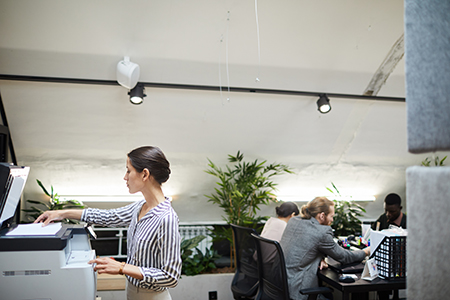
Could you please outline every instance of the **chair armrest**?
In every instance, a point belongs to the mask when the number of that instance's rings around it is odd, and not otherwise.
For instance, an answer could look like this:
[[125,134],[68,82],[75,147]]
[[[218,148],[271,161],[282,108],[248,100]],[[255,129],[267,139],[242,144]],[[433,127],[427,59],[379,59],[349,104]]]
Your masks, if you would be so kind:
[[317,287],[315,288],[309,288],[300,290],[300,293],[303,295],[319,294],[328,293],[332,293],[333,291],[333,289],[328,287]]

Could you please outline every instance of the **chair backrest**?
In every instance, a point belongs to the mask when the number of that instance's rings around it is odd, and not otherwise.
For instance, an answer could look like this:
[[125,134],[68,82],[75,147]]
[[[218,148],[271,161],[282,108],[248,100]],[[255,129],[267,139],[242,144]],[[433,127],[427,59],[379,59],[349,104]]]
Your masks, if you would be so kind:
[[256,243],[250,234],[257,232],[252,228],[244,227],[232,224],[231,223],[234,239],[234,245],[236,257],[236,271],[232,283],[231,288],[235,299],[243,297],[251,297],[255,295],[258,289],[258,285],[259,277],[257,260],[255,259],[254,255],[256,251]]
[[251,236],[255,240],[257,248],[257,253],[259,269],[259,290],[256,300],[274,299],[279,300],[290,300],[284,255],[280,244],[276,241],[264,238],[256,234],[252,233]]

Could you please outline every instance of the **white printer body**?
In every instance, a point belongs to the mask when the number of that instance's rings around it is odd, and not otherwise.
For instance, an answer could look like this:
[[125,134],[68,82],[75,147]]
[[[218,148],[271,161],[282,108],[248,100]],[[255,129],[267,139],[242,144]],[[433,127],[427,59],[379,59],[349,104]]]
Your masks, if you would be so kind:
[[25,183],[29,168],[12,166],[0,163],[0,193],[0,224],[2,228],[0,232],[0,300],[95,300],[96,292],[96,274],[93,266],[87,262],[95,257],[95,250],[92,250],[87,229],[81,225],[63,225],[56,233],[48,235],[40,235],[14,234],[14,229],[20,226],[14,226],[10,225]]
[[87,263],[88,261],[95,258],[95,251],[91,248],[88,234],[83,227],[65,226],[54,236],[12,236],[0,234],[0,300],[29,300],[33,299],[52,300],[95,300],[96,292],[96,274],[93,269],[93,265]]

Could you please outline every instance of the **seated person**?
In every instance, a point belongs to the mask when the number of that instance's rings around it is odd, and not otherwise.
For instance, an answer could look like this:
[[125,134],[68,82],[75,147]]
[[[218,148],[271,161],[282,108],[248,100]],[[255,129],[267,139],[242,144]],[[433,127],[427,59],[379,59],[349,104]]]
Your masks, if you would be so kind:
[[277,218],[271,217],[265,224],[261,234],[262,237],[280,242],[281,237],[290,218],[299,214],[299,209],[296,203],[290,202],[285,202],[276,207],[276,212]]
[[[384,201],[384,205],[385,213],[380,216],[372,226],[373,230],[379,230],[388,229],[390,224],[406,229],[406,215],[402,213],[401,199],[400,196],[394,193],[391,193],[386,196]],[[377,223],[379,223],[379,228],[377,229]]]
[[281,239],[281,244],[285,258],[289,289],[290,298],[296,300],[302,300],[307,299],[308,295],[303,295],[298,292],[302,289],[318,287],[318,279],[317,275],[318,269],[321,269],[327,265],[323,262],[324,257],[328,256],[343,264],[361,261],[370,254],[370,248],[368,247],[362,250],[350,251],[342,248],[334,241],[332,228],[330,226],[333,220],[334,212],[334,202],[324,197],[318,197],[306,204],[302,206],[300,216],[291,218],[288,223]]

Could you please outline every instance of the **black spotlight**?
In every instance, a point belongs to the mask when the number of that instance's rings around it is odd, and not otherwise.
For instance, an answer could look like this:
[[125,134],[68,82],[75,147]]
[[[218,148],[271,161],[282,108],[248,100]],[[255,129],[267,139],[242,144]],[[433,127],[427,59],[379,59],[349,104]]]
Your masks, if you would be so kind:
[[317,101],[318,110],[323,114],[328,113],[331,109],[330,102],[326,94],[322,94],[318,100]]
[[130,102],[133,104],[138,105],[142,103],[144,98],[145,96],[146,98],[146,94],[144,94],[144,85],[138,83],[134,88],[130,90],[128,94],[130,97]]

